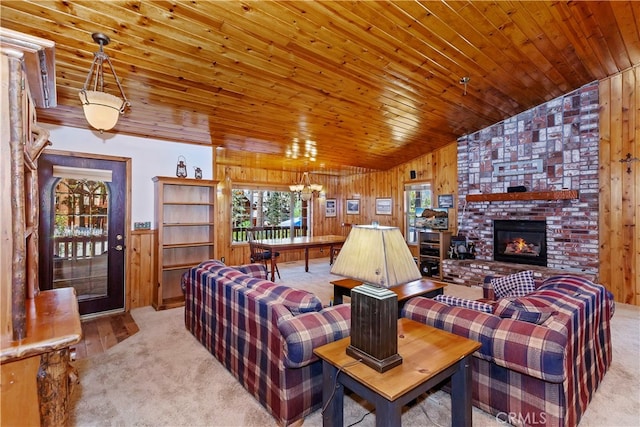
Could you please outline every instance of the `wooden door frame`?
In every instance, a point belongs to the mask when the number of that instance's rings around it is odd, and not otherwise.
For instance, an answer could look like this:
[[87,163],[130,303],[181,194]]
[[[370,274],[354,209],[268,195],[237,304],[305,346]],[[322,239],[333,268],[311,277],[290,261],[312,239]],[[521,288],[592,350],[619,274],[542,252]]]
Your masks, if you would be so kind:
[[[124,265],[125,269],[124,274],[124,311],[127,312],[130,310],[131,288],[129,281],[129,274],[131,257],[130,253],[132,248],[131,243],[131,183],[132,179],[131,172],[132,159],[128,157],[115,156],[99,154],[85,153],[70,151],[50,149],[46,149],[43,154],[57,155],[98,160],[124,162],[126,170],[125,207],[125,258]],[[107,312],[102,314],[109,314]]]

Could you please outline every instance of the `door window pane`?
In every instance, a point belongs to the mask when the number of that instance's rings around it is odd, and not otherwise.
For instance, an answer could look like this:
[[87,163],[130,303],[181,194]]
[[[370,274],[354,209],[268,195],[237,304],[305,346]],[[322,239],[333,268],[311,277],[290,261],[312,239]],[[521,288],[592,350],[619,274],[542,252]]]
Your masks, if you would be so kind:
[[79,300],[105,296],[107,292],[107,269],[109,190],[105,182],[82,179],[61,178],[54,188],[54,214],[53,249],[54,265],[53,288],[74,287]]

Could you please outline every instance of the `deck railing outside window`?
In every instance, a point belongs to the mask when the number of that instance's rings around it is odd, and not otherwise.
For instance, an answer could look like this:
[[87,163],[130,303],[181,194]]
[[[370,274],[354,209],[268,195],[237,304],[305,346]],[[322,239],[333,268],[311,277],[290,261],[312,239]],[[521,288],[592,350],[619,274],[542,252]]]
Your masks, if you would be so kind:
[[307,235],[307,228],[299,226],[289,227],[291,226],[266,226],[262,227],[252,227],[248,228],[240,227],[236,227],[232,229],[233,242],[244,242],[248,241],[247,232],[253,232],[254,240],[269,239],[276,239],[303,236]]

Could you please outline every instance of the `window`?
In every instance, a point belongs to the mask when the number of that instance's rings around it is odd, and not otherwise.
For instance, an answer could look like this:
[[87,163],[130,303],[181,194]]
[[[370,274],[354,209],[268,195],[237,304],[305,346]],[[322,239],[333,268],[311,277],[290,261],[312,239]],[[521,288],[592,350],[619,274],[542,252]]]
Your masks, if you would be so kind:
[[309,203],[301,200],[297,193],[275,189],[246,188],[233,188],[232,193],[232,243],[247,242],[247,231],[253,231],[256,238],[284,238],[292,236],[307,236],[309,229]]
[[422,184],[413,184],[405,186],[405,195],[406,235],[405,237],[408,244],[416,244],[418,239],[418,231],[416,228],[416,218],[420,216],[425,208],[432,208],[432,198],[431,183],[424,183]]

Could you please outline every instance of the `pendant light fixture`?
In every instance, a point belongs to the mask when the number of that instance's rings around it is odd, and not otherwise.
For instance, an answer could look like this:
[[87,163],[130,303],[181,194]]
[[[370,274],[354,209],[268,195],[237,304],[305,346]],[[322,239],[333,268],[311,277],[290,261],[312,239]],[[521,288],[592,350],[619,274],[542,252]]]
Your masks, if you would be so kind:
[[[109,44],[110,38],[104,34],[100,33],[93,33],[92,37],[95,42],[99,44],[99,51],[94,54],[94,59],[92,63],[86,80],[83,87],[79,93],[79,95],[87,122],[94,128],[101,132],[112,129],[117,123],[120,114],[123,114],[125,109],[130,103],[127,99],[108,55],[103,51],[103,47]],[[104,70],[105,64],[109,67],[120,93],[120,97],[105,92]]]
[[313,192],[322,192],[323,186],[319,184],[311,184],[308,172],[304,172],[302,176],[299,184],[290,185],[289,187],[291,191],[300,193],[302,201],[307,201],[311,200]]

